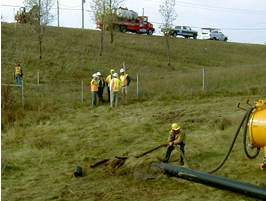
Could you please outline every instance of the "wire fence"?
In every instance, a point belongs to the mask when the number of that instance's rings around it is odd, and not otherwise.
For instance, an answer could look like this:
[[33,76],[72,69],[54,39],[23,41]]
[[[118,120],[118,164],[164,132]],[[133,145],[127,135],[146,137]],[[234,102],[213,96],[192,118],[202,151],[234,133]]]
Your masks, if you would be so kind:
[[[208,69],[184,69],[184,72],[178,71],[161,73],[153,72],[145,73],[129,74],[131,78],[131,82],[128,88],[128,100],[132,100],[157,99],[161,100],[169,98],[177,98],[184,97],[189,98],[195,96],[200,96],[206,94],[210,95],[255,94],[265,93],[266,91],[265,82],[261,81],[264,79],[261,74],[266,73],[265,65],[259,65],[255,68],[247,67],[239,67],[232,71],[226,68]],[[91,105],[91,100],[90,83],[91,79],[77,79],[69,80],[57,79],[43,80],[39,72],[36,72],[36,76],[31,76],[31,79],[24,79],[23,84],[20,86],[15,85],[12,77],[2,72],[2,87],[9,87],[9,92],[13,92],[14,91],[16,102],[21,102],[21,104],[34,102],[52,104],[67,104],[78,105],[82,104]],[[107,87],[105,87],[103,97],[106,101],[108,98]],[[14,86],[17,89],[10,88]],[[252,74],[254,76],[247,76]]]
[[[24,100],[26,104],[34,102],[52,104],[70,104],[74,105],[87,104],[91,104],[90,79],[72,80],[61,80],[57,79],[51,80],[44,80],[40,79],[40,75],[37,71],[37,79],[24,79],[21,85],[16,85],[14,80],[6,79],[5,78],[10,78],[13,76],[5,77],[2,81],[1,86],[9,89],[3,89],[9,91],[8,93],[12,94],[12,99],[18,103],[20,99],[24,106]],[[137,78],[133,77],[130,85],[128,88],[129,92],[128,99],[135,99],[139,97],[138,93],[139,93],[138,81],[135,82]],[[104,93],[103,95],[105,100],[108,100],[107,85],[104,89]],[[18,89],[14,89],[10,88],[12,86],[21,88],[21,93],[18,93]],[[2,94],[1,98],[3,103],[7,97]],[[11,95],[8,96],[11,98]]]

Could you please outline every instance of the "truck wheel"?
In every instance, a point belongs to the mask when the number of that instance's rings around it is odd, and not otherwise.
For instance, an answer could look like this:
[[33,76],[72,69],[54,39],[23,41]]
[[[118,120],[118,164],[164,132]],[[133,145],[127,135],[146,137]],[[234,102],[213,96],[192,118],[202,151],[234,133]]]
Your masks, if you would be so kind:
[[122,33],[126,33],[127,29],[127,27],[126,26],[122,26],[121,25],[120,30]]
[[177,37],[177,33],[175,31],[172,35],[173,37]]
[[147,35],[152,35],[153,33],[152,29],[149,29],[147,33]]
[[226,42],[228,39],[226,36],[224,40]]

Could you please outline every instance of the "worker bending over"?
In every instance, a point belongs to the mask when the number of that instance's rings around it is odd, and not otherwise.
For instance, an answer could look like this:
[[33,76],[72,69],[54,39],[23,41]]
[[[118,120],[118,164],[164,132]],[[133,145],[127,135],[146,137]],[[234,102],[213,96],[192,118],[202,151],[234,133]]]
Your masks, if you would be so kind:
[[115,73],[113,74],[113,78],[110,83],[110,106],[113,107],[113,103],[115,102],[115,107],[119,106],[118,105],[118,99],[120,88],[120,80],[118,79],[118,75],[119,74]]
[[185,145],[184,141],[185,139],[185,135],[183,131],[177,123],[173,123],[171,127],[170,136],[169,134],[168,141],[169,145],[167,149],[167,151],[163,160],[163,162],[168,162],[169,159],[171,155],[171,153],[174,149],[176,145],[178,145],[180,146],[180,150],[182,153],[180,155],[180,165],[184,165],[184,159],[182,155],[183,154],[184,156],[184,151]]
[[128,87],[130,83],[131,80],[129,75],[128,77],[128,74],[126,74],[124,69],[122,68],[120,69],[120,73],[121,89],[122,95],[125,100],[127,97],[128,91]]
[[95,72],[92,76],[92,79],[90,83],[91,88],[92,102],[92,107],[96,106],[97,102],[98,91],[99,83],[98,77],[96,73]]

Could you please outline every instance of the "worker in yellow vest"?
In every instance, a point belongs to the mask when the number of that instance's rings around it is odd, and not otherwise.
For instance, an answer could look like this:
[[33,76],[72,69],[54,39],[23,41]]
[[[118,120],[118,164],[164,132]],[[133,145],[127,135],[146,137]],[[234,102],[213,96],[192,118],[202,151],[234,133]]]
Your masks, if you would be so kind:
[[113,79],[112,74],[113,74],[115,70],[113,68],[112,70],[111,68],[110,73],[106,78],[105,81],[107,85],[108,97],[108,102],[110,102],[110,84],[112,77]]
[[92,76],[92,79],[90,83],[91,90],[92,100],[92,107],[96,106],[97,102],[98,91],[99,83],[98,77],[96,73],[95,72]]
[[118,99],[120,88],[120,80],[118,79],[118,75],[119,74],[115,73],[113,74],[113,78],[110,83],[110,105],[112,109],[114,101],[115,103],[115,107],[119,106],[118,105]]
[[122,95],[124,99],[127,98],[128,91],[128,87],[130,83],[131,80],[129,75],[128,77],[128,74],[126,74],[124,69],[122,68],[120,69],[120,73],[121,89]]
[[15,68],[15,73],[16,83],[17,85],[21,85],[21,80],[23,76],[23,71],[20,65],[21,64],[17,64],[17,66]]
[[171,155],[171,152],[174,150],[175,146],[179,145],[180,147],[180,152],[181,150],[182,154],[180,154],[180,165],[184,165],[184,157],[183,159],[185,145],[184,141],[185,139],[185,135],[183,131],[177,123],[173,123],[171,127],[171,130],[169,135],[168,140],[169,145],[167,151],[163,160],[163,162],[168,162],[169,159]]

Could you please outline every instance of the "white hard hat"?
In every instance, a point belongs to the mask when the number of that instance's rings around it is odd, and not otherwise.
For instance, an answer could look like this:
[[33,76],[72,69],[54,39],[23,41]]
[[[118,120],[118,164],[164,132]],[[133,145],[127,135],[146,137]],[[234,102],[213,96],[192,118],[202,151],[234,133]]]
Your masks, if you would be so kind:
[[118,76],[119,75],[115,72],[114,74],[113,72],[113,76],[117,78]]
[[96,76],[101,76],[101,73],[99,72],[95,73],[98,75]]
[[120,73],[126,72],[125,71],[122,67],[120,70]]
[[95,73],[91,76],[94,78],[98,77],[97,76],[97,74]]

